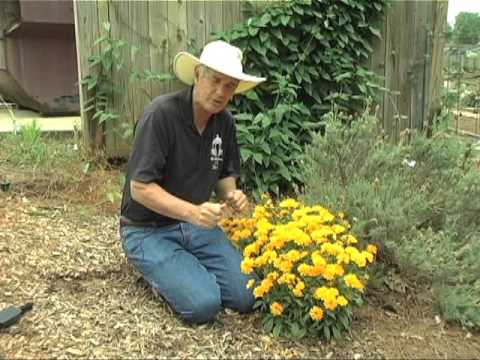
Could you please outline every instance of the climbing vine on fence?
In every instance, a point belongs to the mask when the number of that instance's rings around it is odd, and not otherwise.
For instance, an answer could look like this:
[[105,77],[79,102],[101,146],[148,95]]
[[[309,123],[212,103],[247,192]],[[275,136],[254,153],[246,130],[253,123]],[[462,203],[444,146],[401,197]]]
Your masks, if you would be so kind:
[[235,26],[230,31],[218,34],[219,37],[243,49],[245,71],[267,77],[267,81],[245,95],[234,99],[232,109],[237,115],[237,123],[240,129],[238,136],[245,170],[243,178],[246,188],[258,192],[267,191],[273,193],[288,192],[302,185],[301,157],[304,145],[310,141],[309,130],[316,129],[311,123],[319,123],[322,115],[335,104],[336,108],[348,112],[356,111],[362,106],[365,98],[374,97],[379,87],[375,81],[375,74],[366,67],[372,50],[372,39],[381,35],[376,25],[386,5],[386,0],[292,0],[273,5],[266,6],[263,12]]
[[[373,50],[372,45],[373,38],[381,36],[377,25],[386,5],[387,0],[327,0],[323,1],[301,0],[293,0],[268,7],[263,13],[251,18],[219,36],[244,50],[244,62],[248,71],[273,79],[280,75],[302,88],[298,93],[299,101],[310,107],[313,115],[322,114],[331,109],[331,103],[335,102],[342,110],[357,110],[363,99],[374,95],[379,86],[375,83],[373,72],[369,71],[366,64]],[[245,98],[238,97],[236,104],[240,109],[261,110],[275,103],[275,83],[268,81],[254,91],[258,96],[251,95]]]

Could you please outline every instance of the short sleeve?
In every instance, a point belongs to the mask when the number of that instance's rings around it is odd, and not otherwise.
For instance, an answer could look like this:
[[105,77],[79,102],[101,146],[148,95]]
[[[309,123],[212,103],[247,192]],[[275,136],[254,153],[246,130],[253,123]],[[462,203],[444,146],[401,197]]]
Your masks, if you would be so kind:
[[144,183],[159,182],[164,175],[164,171],[169,147],[169,135],[168,127],[165,120],[158,113],[152,112],[147,112],[142,117],[137,125],[133,150],[129,161],[131,177],[130,179]]
[[239,148],[237,143],[236,132],[235,126],[232,119],[231,127],[229,133],[229,139],[226,151],[226,155],[224,158],[223,168],[219,178],[222,179],[228,177],[233,177],[238,178],[240,175],[240,155]]

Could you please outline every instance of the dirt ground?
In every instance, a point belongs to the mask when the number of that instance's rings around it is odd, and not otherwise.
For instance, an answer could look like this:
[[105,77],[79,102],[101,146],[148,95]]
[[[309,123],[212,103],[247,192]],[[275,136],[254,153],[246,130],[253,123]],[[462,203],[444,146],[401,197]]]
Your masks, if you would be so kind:
[[115,207],[106,208],[90,203],[71,203],[39,196],[33,197],[13,191],[0,192],[0,309],[12,304],[34,303],[33,307],[17,324],[0,331],[0,359],[53,358],[213,358],[324,358],[382,359],[480,358],[480,334],[473,334],[455,325],[445,323],[435,308],[428,290],[410,287],[401,292],[385,291],[368,295],[366,307],[357,311],[352,331],[342,340],[328,343],[315,339],[292,341],[273,337],[262,330],[260,314],[256,313],[241,316],[229,311],[222,312],[214,323],[200,326],[191,326],[182,322],[138,280],[138,276],[126,261],[120,246]]

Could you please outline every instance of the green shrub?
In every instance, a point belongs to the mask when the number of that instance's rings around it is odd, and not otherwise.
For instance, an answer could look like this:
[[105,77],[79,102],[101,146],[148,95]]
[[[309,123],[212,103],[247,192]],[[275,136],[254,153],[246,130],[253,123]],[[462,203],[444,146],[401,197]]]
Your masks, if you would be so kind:
[[374,24],[381,15],[387,1],[381,0],[370,1],[364,0],[330,0],[326,1],[292,0],[264,7],[263,12],[237,25],[230,31],[217,35],[221,38],[243,49],[245,72],[266,76],[268,80],[243,96],[234,98],[231,108],[241,126],[238,136],[240,145],[243,149],[242,158],[245,164],[244,179],[247,190],[257,192],[291,192],[304,183],[300,169],[302,147],[310,141],[309,131],[325,112],[330,111],[333,101],[342,109],[353,111],[359,109],[365,96],[374,96],[379,87],[376,83],[374,74],[365,67],[372,50],[371,43],[372,37],[381,35]]
[[[449,319],[456,320],[467,326],[480,328],[478,301],[480,294],[477,278],[480,270],[477,259],[480,230],[480,179],[478,167],[473,162],[471,144],[465,144],[453,136],[443,132],[437,132],[433,138],[407,130],[402,133],[402,145],[395,145],[385,141],[374,117],[368,111],[355,121],[339,113],[328,113],[325,136],[317,135],[308,149],[306,159],[306,198],[309,203],[322,203],[335,211],[346,210],[353,223],[353,230],[361,239],[380,244],[395,255],[396,260],[404,271],[422,278],[431,280],[439,295],[438,303]],[[454,302],[454,293],[465,294],[458,303]]]

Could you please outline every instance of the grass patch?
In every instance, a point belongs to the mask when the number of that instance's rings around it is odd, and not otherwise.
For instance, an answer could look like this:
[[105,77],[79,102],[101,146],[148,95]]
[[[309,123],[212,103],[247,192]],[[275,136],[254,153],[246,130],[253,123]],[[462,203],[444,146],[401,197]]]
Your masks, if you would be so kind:
[[35,121],[30,124],[22,127],[15,133],[1,134],[0,139],[0,183],[9,185],[3,189],[7,194],[20,195],[26,197],[36,197],[68,205],[82,203],[86,204],[103,211],[114,212],[118,211],[123,183],[123,176],[119,170],[112,167],[105,161],[97,159],[91,157],[82,144],[82,140],[77,133],[42,133]]

